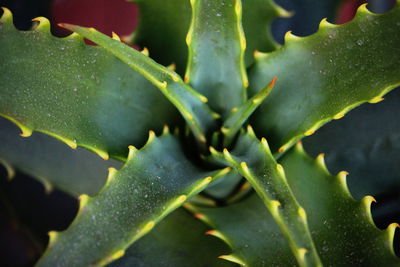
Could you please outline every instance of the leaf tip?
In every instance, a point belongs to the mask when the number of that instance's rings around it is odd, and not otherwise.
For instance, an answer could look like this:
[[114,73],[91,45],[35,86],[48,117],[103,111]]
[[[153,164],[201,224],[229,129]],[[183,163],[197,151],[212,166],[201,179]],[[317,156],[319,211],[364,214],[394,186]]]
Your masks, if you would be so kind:
[[236,263],[242,266],[246,266],[246,264],[240,259],[236,256],[232,255],[222,255],[218,257],[218,258],[226,260],[231,262]]

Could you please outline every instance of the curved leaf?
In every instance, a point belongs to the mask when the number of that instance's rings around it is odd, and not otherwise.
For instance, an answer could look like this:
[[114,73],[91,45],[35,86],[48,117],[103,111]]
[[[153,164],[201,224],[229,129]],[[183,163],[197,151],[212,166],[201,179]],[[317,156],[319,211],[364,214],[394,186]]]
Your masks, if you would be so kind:
[[117,57],[133,69],[141,74],[158,88],[175,106],[180,112],[185,119],[188,125],[197,139],[202,143],[206,143],[206,133],[215,128],[215,120],[219,115],[211,111],[206,103],[208,99],[194,90],[189,86],[183,82],[179,75],[170,69],[162,66],[144,54],[139,52],[120,41],[119,37],[111,38],[99,32],[92,28],[88,28],[66,24],[62,24],[62,26],[73,31],[98,44]]
[[133,144],[140,146],[145,143],[147,130],[161,130],[164,124],[175,125],[180,117],[176,110],[158,90],[145,79],[100,47],[85,46],[82,39],[74,35],[62,39],[51,36],[49,22],[43,18],[37,19],[41,22],[34,30],[26,32],[17,31],[12,24],[11,14],[6,8],[0,20],[0,114],[16,123],[23,131],[23,135],[29,136],[33,130],[45,133],[64,141],[72,147],[81,146],[91,150],[106,158],[110,155],[119,158],[125,158],[128,151],[127,146]]
[[[133,38],[133,43],[149,48],[152,57],[162,64],[167,65],[172,63],[176,63],[178,73],[183,74],[186,67],[187,59],[188,55],[185,40],[190,24],[191,18],[190,0],[171,0],[167,1],[157,0],[132,0],[137,3],[140,9],[140,19],[138,27]],[[268,52],[276,49],[277,45],[273,40],[270,28],[273,19],[279,16],[286,16],[290,15],[278,6],[271,0],[242,0],[243,12],[243,27],[247,42],[246,59],[246,66],[250,65],[253,61],[253,51],[258,50]],[[264,29],[260,34],[259,29]]]
[[317,266],[321,265],[320,259],[309,230],[307,220],[307,216],[304,208],[300,206],[296,198],[293,194],[287,182],[283,167],[277,163],[272,155],[266,140],[263,138],[260,142],[249,127],[247,133],[240,135],[234,148],[230,153],[225,148],[224,153],[225,158],[241,175],[245,177],[255,190],[260,197],[285,236],[288,240],[291,249],[297,261],[300,266]]
[[121,258],[110,264],[111,267],[128,267],[133,266],[137,267],[158,266],[187,266],[200,267],[207,266],[211,267],[216,266],[233,266],[229,263],[216,258],[223,252],[229,251],[229,248],[222,242],[204,234],[208,229],[205,225],[194,218],[186,210],[179,209],[169,215],[147,235],[127,249],[125,255]]
[[266,101],[252,117],[252,123],[259,134],[267,137],[274,152],[278,150],[283,151],[294,144],[296,140],[306,135],[310,135],[322,125],[331,120],[340,118],[351,109],[367,101],[375,102],[379,101],[380,97],[400,83],[400,69],[398,65],[400,61],[400,3],[395,8],[386,14],[378,15],[370,13],[363,4],[359,9],[356,18],[352,21],[343,25],[335,25],[322,21],[318,33],[304,38],[297,37],[288,33],[285,40],[286,44],[282,49],[267,55],[258,54],[256,63],[249,73],[250,85],[249,89],[252,95],[261,90],[272,77],[276,76],[280,79]]
[[[386,231],[379,230],[373,224],[370,208],[373,198],[368,196],[361,201],[354,200],[349,193],[346,186],[345,171],[335,176],[330,175],[324,165],[322,155],[314,159],[307,156],[300,143],[295,148],[287,152],[280,162],[285,169],[287,180],[293,192],[307,212],[309,227],[318,252],[324,265],[345,266],[374,266],[378,263],[383,266],[398,266],[400,261],[393,252],[393,237],[397,224],[391,224]],[[266,212],[264,205],[260,199],[255,194],[240,202],[227,207],[219,208],[202,208],[184,204],[191,210],[198,213],[197,217],[201,219],[215,229],[208,233],[222,239],[232,248],[232,254],[221,256],[222,258],[249,266],[295,266],[295,260],[290,251],[289,246],[270,213]]]
[[179,140],[165,131],[163,135],[157,139],[152,131],[147,144],[139,151],[131,146],[127,162],[119,171],[111,168],[106,184],[99,194],[92,198],[82,194],[78,215],[70,226],[65,232],[57,233],[51,233],[48,249],[39,262],[37,266],[76,266],[103,265],[122,256],[125,250],[130,245],[146,234],[160,221],[171,212],[183,204],[187,199],[201,191],[212,179],[209,172],[204,172],[187,160]]
[[306,138],[302,141],[306,150],[312,155],[316,155],[320,153],[325,153],[327,166],[333,172],[337,172],[344,168],[351,174],[350,178],[348,182],[350,191],[357,199],[367,194],[375,196],[392,190],[400,188],[400,145],[400,121],[394,118],[400,118],[400,90],[394,90],[385,97],[385,100],[375,105],[364,105],[351,112],[347,116],[340,120],[332,122],[321,128],[315,135]]
[[78,196],[82,194],[94,195],[99,191],[106,181],[107,168],[111,166],[116,167],[120,167],[121,163],[114,160],[105,161],[89,151],[80,148],[73,150],[69,147],[55,139],[40,133],[35,133],[29,138],[24,138],[19,135],[19,130],[10,122],[0,117],[0,159],[6,162],[16,169],[36,178],[45,184],[46,188],[56,187],[74,196]]
[[231,0],[218,1],[208,0],[192,0],[192,21],[186,39],[189,50],[189,54],[188,63],[185,75],[185,81],[209,99],[209,105],[225,118],[230,114],[232,108],[239,106],[247,99],[247,93],[246,89],[248,85],[247,76],[244,64],[244,54],[246,46],[246,42],[241,23],[241,18],[242,8],[240,0],[231,1]]

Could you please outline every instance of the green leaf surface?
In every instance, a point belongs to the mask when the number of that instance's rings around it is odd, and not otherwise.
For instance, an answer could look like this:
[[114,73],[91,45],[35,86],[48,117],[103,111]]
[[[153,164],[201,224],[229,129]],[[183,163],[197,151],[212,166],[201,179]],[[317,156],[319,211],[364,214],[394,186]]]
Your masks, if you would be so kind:
[[290,247],[297,261],[300,266],[320,266],[321,263],[309,230],[307,223],[307,216],[303,207],[301,207],[293,194],[287,182],[283,167],[277,163],[272,155],[266,140],[263,138],[260,142],[249,127],[248,132],[240,135],[234,148],[231,152],[224,148],[224,154],[225,158],[241,175],[245,177],[255,190],[262,200],[285,236],[288,240]]
[[144,144],[148,130],[160,131],[164,124],[175,125],[180,117],[176,110],[152,84],[102,48],[85,45],[82,39],[74,35],[64,38],[51,37],[49,21],[40,17],[40,24],[34,30],[25,32],[16,30],[12,24],[12,15],[7,9],[0,20],[0,115],[11,120],[23,129],[23,135],[29,136],[33,130],[45,133],[64,141],[72,147],[80,146],[90,149],[105,158],[109,155],[120,158],[125,158],[128,151],[127,147],[130,143],[139,146]]
[[89,151],[80,148],[73,150],[63,143],[53,138],[40,133],[34,133],[30,138],[24,138],[19,135],[19,129],[10,122],[3,118],[0,118],[0,159],[6,162],[11,166],[39,180],[45,184],[46,188],[50,188],[54,187],[75,196],[83,194],[94,195],[99,191],[106,181],[107,168],[112,167],[120,167],[121,163],[112,159],[105,161]]
[[242,126],[265,99],[271,91],[276,81],[276,76],[266,87],[244,103],[244,104],[232,110],[232,114],[226,119],[220,131],[224,134],[224,147],[230,144],[233,140],[235,136]]
[[306,155],[300,143],[295,148],[282,158],[281,163],[286,171],[289,184],[299,201],[307,211],[309,226],[323,263],[334,263],[338,266],[347,266],[351,265],[362,266],[374,266],[378,263],[383,266],[400,266],[400,260],[395,255],[393,249],[393,238],[395,229],[399,225],[392,223],[385,232],[375,227],[370,211],[371,204],[374,200],[371,196],[366,196],[360,201],[353,199],[348,190],[346,180],[347,172],[341,172],[333,177],[327,170],[322,155],[314,159]]
[[200,267],[207,266],[211,267],[216,266],[232,266],[232,264],[217,258],[221,253],[226,253],[229,249],[224,242],[204,234],[209,228],[197,220],[193,216],[183,209],[179,209],[169,215],[147,235],[127,249],[124,256],[109,265],[113,267],[129,267],[133,266],[138,267],[161,266],[187,266]]
[[229,261],[235,262],[243,266],[258,266],[262,267],[271,266],[296,266],[297,262],[291,251],[286,239],[281,232],[274,220],[257,194],[253,193],[251,196],[236,203],[225,207],[215,208],[207,208],[185,205],[190,210],[198,214],[197,217],[214,229],[208,232],[208,233],[221,239],[227,243],[233,251],[229,254],[221,255],[220,257]]
[[400,61],[400,6],[398,3],[394,9],[383,15],[371,14],[364,5],[359,8],[356,18],[344,25],[335,25],[322,21],[318,32],[312,36],[301,38],[287,33],[285,40],[285,46],[274,52],[266,55],[256,54],[257,61],[250,71],[249,75],[250,85],[249,89],[251,95],[262,89],[268,81],[277,75],[278,81],[267,102],[263,103],[253,116],[252,123],[255,127],[255,131],[268,138],[274,153],[278,150],[283,151],[294,144],[296,140],[306,135],[310,135],[322,125],[331,120],[340,118],[351,109],[367,101],[375,102],[379,101],[381,96],[400,84],[400,69],[398,65]]
[[188,63],[185,76],[185,81],[189,83],[194,88],[208,98],[211,107],[225,118],[230,114],[232,108],[239,106],[247,99],[247,89],[248,83],[244,63],[244,54],[246,46],[246,42],[241,23],[242,8],[240,0],[231,1],[231,0],[216,1],[210,0],[191,0],[192,8],[192,21],[186,37],[186,42],[189,49],[189,54]]
[[[370,212],[370,206],[373,199],[367,196],[361,201],[354,200],[348,192],[344,172],[334,176],[328,173],[321,156],[314,159],[306,155],[300,143],[296,147],[287,152],[280,162],[285,169],[287,180],[293,192],[306,211],[310,230],[317,249],[324,266],[374,266],[378,263],[383,266],[399,266],[400,262],[392,250],[394,232],[397,225],[392,223],[385,232],[378,229],[374,226]],[[283,235],[280,231],[271,214],[267,212],[260,198],[255,194],[238,203],[222,208],[202,208],[188,205],[189,209],[199,214],[197,216],[216,230],[208,233],[224,240],[232,249],[232,253],[222,257],[228,260],[244,264],[246,266],[295,266],[295,260]]]
[[[149,48],[152,57],[158,62],[165,65],[176,63],[178,73],[183,74],[186,67],[188,55],[185,39],[190,26],[191,18],[190,0],[172,0],[168,1],[156,0],[133,0],[138,4],[140,11],[140,19],[138,28],[134,34],[133,43]],[[254,50],[259,50],[265,52],[273,51],[278,46],[273,40],[270,28],[273,19],[279,16],[288,16],[287,12],[280,8],[271,0],[243,0],[243,27],[247,42],[246,59],[246,66],[250,65],[253,61],[253,54]],[[261,35],[259,29],[263,30]]]
[[194,90],[189,85],[185,84],[179,75],[170,69],[158,64],[154,60],[123,43],[119,39],[115,40],[103,34],[92,28],[88,28],[67,24],[63,24],[62,26],[73,31],[86,38],[98,44],[117,57],[133,69],[141,74],[158,88],[175,106],[180,112],[193,132],[193,133],[201,143],[205,143],[206,139],[205,134],[215,128],[215,120],[219,114],[212,112],[206,103],[209,100]]
[[350,190],[355,198],[359,199],[367,194],[369,195],[378,196],[387,192],[398,190],[400,186],[400,120],[396,119],[400,117],[400,90],[396,89],[385,96],[385,100],[379,103],[372,105],[363,105],[349,113],[343,119],[331,122],[323,127],[312,136],[303,139],[303,144],[307,152],[313,156],[324,152],[327,166],[330,171],[334,173],[338,172],[343,169],[347,170],[350,174],[348,182]]
[[165,131],[161,137],[157,138],[151,132],[147,143],[140,151],[131,146],[127,162],[119,171],[111,169],[106,184],[99,194],[92,198],[82,195],[78,215],[66,231],[59,233],[51,233],[48,249],[39,262],[37,266],[77,266],[102,265],[122,256],[126,248],[151,230],[163,218],[184,203],[187,199],[201,191],[212,179],[209,172],[204,172],[187,160],[182,147],[178,138]]
[[235,190],[238,186],[242,180],[242,176],[234,169],[231,169],[229,172],[222,177],[210,184],[204,191],[206,193],[214,198],[221,200],[222,199],[224,200],[234,193],[237,190]]

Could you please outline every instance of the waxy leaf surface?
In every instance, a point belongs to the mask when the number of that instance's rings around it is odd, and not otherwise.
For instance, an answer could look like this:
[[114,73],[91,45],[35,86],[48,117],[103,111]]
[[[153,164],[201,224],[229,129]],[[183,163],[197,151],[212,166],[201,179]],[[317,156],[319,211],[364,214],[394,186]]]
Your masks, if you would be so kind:
[[[387,230],[379,230],[374,226],[370,212],[372,197],[366,197],[361,201],[357,201],[352,198],[347,189],[344,172],[334,177],[328,173],[321,156],[316,159],[308,157],[299,143],[296,147],[287,152],[280,162],[285,169],[287,181],[299,202],[306,210],[310,231],[324,266],[375,266],[378,262],[384,266],[398,266],[400,262],[392,250],[394,232],[397,224],[391,224]],[[188,206],[191,210],[202,215],[197,217],[202,219],[215,230],[208,233],[224,240],[232,249],[232,253],[222,257],[228,260],[239,262],[248,266],[291,266],[296,264],[288,244],[271,215],[265,208],[263,202],[258,196],[254,194],[248,198],[238,203],[222,208],[202,208],[194,206]]]
[[179,209],[169,215],[161,222],[156,226],[154,230],[127,249],[124,256],[109,265],[113,267],[129,267],[133,266],[137,267],[160,266],[189,266],[198,267],[207,266],[211,267],[224,266],[236,266],[228,262],[218,259],[218,256],[229,251],[229,248],[221,241],[204,234],[209,228],[201,222],[194,218],[193,215],[183,209]]
[[136,241],[151,230],[160,220],[184,203],[186,199],[200,192],[212,179],[210,173],[202,171],[187,160],[178,138],[166,132],[161,137],[156,138],[154,133],[150,133],[149,139],[145,146],[140,150],[131,147],[127,163],[119,170],[110,170],[107,182],[99,194],[91,198],[84,195],[80,198],[80,208],[77,216],[68,229],[60,233],[51,233],[48,248],[37,266],[76,266],[103,265],[122,256],[129,245]]
[[24,131],[24,135],[28,136],[33,130],[43,132],[66,142],[73,147],[82,146],[94,151],[106,159],[109,155],[124,159],[128,151],[127,146],[131,144],[139,146],[143,145],[146,139],[148,130],[161,130],[164,124],[173,125],[180,118],[176,110],[156,88],[139,74],[100,47],[87,46],[75,35],[60,39],[52,36],[49,31],[50,24],[44,18],[36,29],[27,32],[17,31],[12,24],[11,12],[6,11],[0,21],[0,114],[18,124]]
[[287,33],[285,40],[285,45],[280,49],[269,54],[256,56],[257,61],[250,71],[249,75],[250,85],[250,94],[254,94],[263,88],[268,81],[277,76],[279,80],[267,100],[261,105],[252,118],[252,124],[259,135],[267,137],[273,151],[283,151],[292,145],[299,138],[311,134],[322,125],[334,118],[339,119],[349,110],[367,101],[375,102],[379,101],[380,97],[400,83],[400,70],[399,66],[400,58],[400,4],[384,15],[371,14],[364,5],[360,7],[356,16],[351,22],[343,25],[333,25],[323,21],[318,32],[312,36],[300,38]]
[[83,194],[94,195],[101,189],[105,182],[107,174],[107,168],[111,167],[119,167],[123,164],[112,159],[105,161],[96,155],[82,148],[72,149],[65,144],[53,138],[40,133],[33,133],[32,137],[26,138],[19,136],[20,130],[10,122],[3,118],[0,118],[0,159],[11,165],[11,167],[23,172],[37,179],[45,184],[45,186],[54,187],[75,196]]

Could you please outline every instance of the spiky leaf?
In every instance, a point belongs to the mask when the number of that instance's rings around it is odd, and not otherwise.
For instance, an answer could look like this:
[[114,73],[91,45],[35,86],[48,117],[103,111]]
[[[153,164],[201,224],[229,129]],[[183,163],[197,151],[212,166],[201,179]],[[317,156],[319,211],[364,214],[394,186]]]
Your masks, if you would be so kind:
[[222,242],[204,234],[209,229],[205,225],[197,220],[189,213],[181,208],[169,215],[146,236],[128,248],[124,256],[109,265],[115,267],[128,267],[133,266],[137,267],[158,266],[189,266],[198,267],[207,266],[211,267],[216,266],[232,266],[227,262],[216,258],[223,253],[229,251],[229,248]]
[[81,146],[94,151],[106,159],[109,155],[125,159],[129,143],[140,146],[145,143],[147,130],[161,130],[164,124],[174,125],[180,116],[175,109],[155,87],[140,75],[101,48],[85,45],[82,39],[74,35],[61,39],[51,36],[49,22],[43,18],[39,19],[41,24],[31,31],[24,32],[16,30],[12,24],[11,14],[7,9],[0,20],[0,114],[16,123],[23,131],[23,136],[29,136],[33,130],[45,133],[64,141],[72,147]]
[[[370,205],[374,198],[367,196],[361,201],[353,200],[346,187],[345,172],[334,176],[328,173],[321,156],[314,160],[307,156],[300,144],[294,149],[290,150],[280,161],[286,172],[287,180],[293,192],[307,212],[309,227],[318,252],[324,265],[347,266],[375,266],[378,262],[384,266],[396,266],[400,264],[392,249],[393,235],[397,224],[391,224],[386,231],[379,230],[374,226],[370,212]],[[296,264],[289,247],[273,218],[271,214],[267,213],[260,198],[254,195],[240,202],[224,208],[201,208],[193,206],[188,206],[192,211],[200,213],[197,217],[202,219],[214,229],[208,233],[224,240],[232,249],[232,253],[221,257],[249,266],[291,266]]]
[[[183,74],[186,66],[188,54],[185,39],[190,25],[191,15],[190,0],[173,0],[169,1],[155,0],[132,0],[137,3],[140,9],[140,19],[138,28],[134,34],[133,43],[149,48],[153,53],[151,56],[159,62],[165,65],[176,63],[178,72]],[[278,45],[273,40],[270,28],[273,19],[279,16],[288,16],[289,14],[279,7],[271,0],[243,0],[243,27],[247,42],[246,59],[246,66],[250,65],[253,61],[252,55],[254,50],[258,50],[268,52],[276,49]],[[259,29],[263,30],[261,35]]]
[[255,130],[270,141],[273,151],[285,150],[299,138],[311,134],[325,123],[333,119],[339,119],[349,110],[367,101],[375,102],[379,101],[380,97],[400,83],[400,69],[398,65],[400,58],[400,3],[395,8],[386,14],[378,15],[370,13],[364,5],[359,9],[356,18],[348,24],[340,25],[334,25],[322,21],[318,32],[312,36],[300,38],[290,34],[286,35],[284,48],[270,54],[258,55],[256,64],[250,71],[249,77],[251,94],[258,92],[272,77],[277,76],[279,80],[269,98],[254,115],[252,120]]
[[24,138],[19,135],[19,129],[3,118],[0,118],[0,159],[6,162],[16,169],[25,173],[43,182],[48,189],[54,187],[75,196],[83,194],[94,195],[99,191],[106,181],[107,168],[111,167],[119,167],[123,164],[114,160],[105,161],[89,151],[79,148],[74,150],[57,140],[53,138],[40,133],[34,133],[30,138]]
[[92,198],[83,195],[81,199],[79,213],[69,228],[65,232],[50,234],[50,241],[47,251],[39,262],[37,266],[76,266],[101,265],[109,262],[123,255],[125,249],[151,230],[162,218],[184,203],[186,199],[202,190],[212,179],[210,173],[204,172],[187,160],[178,138],[167,133],[158,138],[151,132],[149,139],[146,145],[139,151],[132,147],[126,164],[119,171],[111,170],[106,184],[99,194]]
[[100,45],[120,59],[129,66],[141,74],[158,88],[175,106],[180,112],[196,137],[201,143],[206,143],[206,133],[215,128],[215,120],[219,115],[211,111],[206,103],[208,99],[191,88],[191,87],[184,83],[180,76],[172,70],[157,63],[146,55],[135,50],[124,43],[120,42],[119,37],[115,40],[99,32],[92,28],[87,28],[63,23],[63,27],[67,28]]

